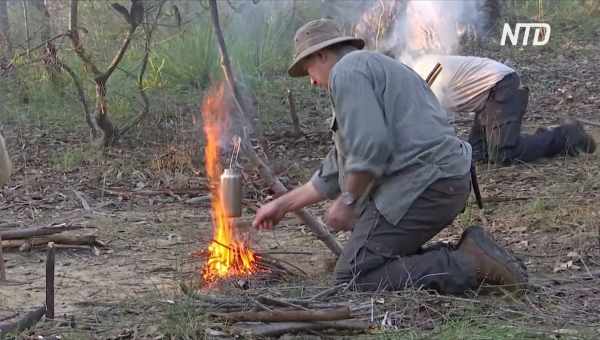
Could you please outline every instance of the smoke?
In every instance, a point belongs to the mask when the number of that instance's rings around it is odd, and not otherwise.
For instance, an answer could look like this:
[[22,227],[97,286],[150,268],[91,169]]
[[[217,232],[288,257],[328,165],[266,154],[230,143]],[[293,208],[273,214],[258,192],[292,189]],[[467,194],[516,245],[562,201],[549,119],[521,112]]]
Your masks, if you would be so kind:
[[484,16],[482,10],[483,0],[465,1],[447,0],[443,1],[427,0],[412,0],[407,3],[405,12],[396,21],[388,38],[385,42],[384,47],[387,51],[391,51],[405,63],[410,64],[413,58],[423,54],[455,54],[459,52],[461,39],[467,35],[474,35],[484,24]]
[[354,28],[354,33],[367,41],[368,48],[377,50],[409,63],[413,58],[423,54],[454,54],[459,52],[461,39],[467,36],[475,36],[484,30],[487,26],[487,18],[486,11],[489,0],[472,0],[468,1],[454,0],[385,0],[373,2],[368,9],[363,12]]

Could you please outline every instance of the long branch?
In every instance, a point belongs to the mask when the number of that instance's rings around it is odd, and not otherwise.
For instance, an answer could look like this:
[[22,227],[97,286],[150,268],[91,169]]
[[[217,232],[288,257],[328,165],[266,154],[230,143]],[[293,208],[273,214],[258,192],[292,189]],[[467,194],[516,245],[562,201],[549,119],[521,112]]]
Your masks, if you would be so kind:
[[250,311],[223,313],[214,313],[215,316],[230,321],[240,321],[281,322],[288,322],[319,321],[331,321],[348,319],[352,318],[350,308],[348,307],[340,307],[342,308],[323,310],[283,310],[261,311]]
[[75,86],[81,103],[85,113],[87,123],[96,129],[100,129],[96,122],[92,119],[84,90],[80,80],[74,71],[68,66],[62,62],[57,60],[58,66],[65,70],[69,74],[73,81]]
[[69,36],[72,42],[73,47],[75,52],[80,58],[89,68],[96,77],[101,76],[102,73],[86,53],[81,42],[79,34],[78,21],[78,0],[71,0],[70,5],[69,30]]
[[143,107],[141,113],[136,116],[133,120],[119,130],[119,136],[126,134],[131,129],[143,120],[145,116],[147,116],[150,110],[150,105],[149,100],[143,85],[143,81],[149,58],[151,39],[155,30],[158,25],[158,21],[161,15],[163,7],[167,0],[162,0],[159,5],[157,11],[154,21],[148,29],[146,24],[146,34],[144,54],[140,71],[137,81],[137,87],[143,102]]
[[[211,13],[213,28],[216,35],[219,49],[221,56],[221,64],[225,74],[226,80],[233,93],[235,103],[239,110],[243,123],[248,125],[246,112],[236,87],[236,83],[233,74],[223,35],[219,22],[218,10],[216,0],[210,0],[209,2]],[[269,186],[276,194],[280,195],[288,191],[276,176],[266,162],[259,157],[248,140],[247,136],[244,136],[242,145],[243,151],[260,173],[262,178],[267,182]],[[335,255],[339,256],[342,252],[342,248],[338,241],[328,232],[327,227],[304,209],[301,209],[294,212],[311,230]]]
[[136,26],[131,26],[128,30],[125,38],[121,45],[120,49],[113,59],[110,65],[106,71],[95,80],[104,82],[110,77],[122,59],[130,44],[132,37],[133,33],[135,32]]
[[2,238],[4,240],[9,240],[22,239],[39,236],[43,236],[50,235],[73,230],[80,229],[83,227],[77,225],[60,224],[62,225],[54,225],[39,227],[24,228],[20,229],[4,231],[1,232]]

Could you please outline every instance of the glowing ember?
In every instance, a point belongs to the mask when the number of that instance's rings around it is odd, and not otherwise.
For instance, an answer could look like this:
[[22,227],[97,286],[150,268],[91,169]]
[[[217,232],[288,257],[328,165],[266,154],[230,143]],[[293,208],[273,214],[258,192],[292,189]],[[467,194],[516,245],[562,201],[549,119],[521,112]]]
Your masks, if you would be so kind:
[[227,127],[229,106],[224,99],[224,85],[220,84],[211,90],[204,99],[202,107],[204,130],[206,136],[205,157],[205,165],[211,189],[212,199],[213,240],[208,248],[208,259],[202,271],[202,276],[205,282],[213,282],[218,279],[251,274],[257,271],[256,266],[256,255],[239,240],[233,225],[227,217],[220,195],[220,177],[222,170],[220,163],[220,143]]

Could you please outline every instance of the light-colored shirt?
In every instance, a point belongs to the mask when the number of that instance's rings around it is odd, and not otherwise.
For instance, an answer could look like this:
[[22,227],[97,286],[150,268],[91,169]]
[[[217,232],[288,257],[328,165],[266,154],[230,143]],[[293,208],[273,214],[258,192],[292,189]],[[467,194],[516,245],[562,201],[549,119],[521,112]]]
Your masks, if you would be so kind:
[[423,79],[427,77],[438,61],[442,66],[442,71],[432,84],[432,89],[444,108],[453,112],[477,112],[482,108],[489,94],[489,90],[507,75],[515,72],[512,68],[493,60],[485,58],[466,56],[426,55],[417,59],[410,65]]
[[346,55],[335,64],[330,74],[330,97],[333,109],[334,146],[311,179],[317,190],[331,199],[335,198],[343,187],[345,174],[353,172],[366,171],[372,174],[376,180],[371,196],[379,212],[392,224],[397,224],[415,200],[434,182],[439,179],[462,176],[469,172],[471,161],[471,146],[457,138],[453,127],[449,124],[447,114],[425,82],[409,67],[380,53],[368,51],[355,51]]

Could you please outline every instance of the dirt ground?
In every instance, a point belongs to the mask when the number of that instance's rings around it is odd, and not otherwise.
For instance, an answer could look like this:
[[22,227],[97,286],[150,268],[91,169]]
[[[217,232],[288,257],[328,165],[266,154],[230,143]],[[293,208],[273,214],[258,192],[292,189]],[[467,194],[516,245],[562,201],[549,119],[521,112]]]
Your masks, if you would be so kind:
[[[108,246],[100,249],[58,249],[56,257],[56,323],[42,328],[56,331],[67,324],[79,329],[91,338],[116,338],[129,317],[158,312],[156,305],[168,303],[180,294],[179,283],[197,278],[200,262],[190,254],[205,247],[211,237],[209,202],[185,203],[189,198],[207,195],[206,180],[193,161],[200,152],[193,135],[180,144],[128,141],[102,155],[89,150],[82,131],[45,130],[23,125],[5,129],[16,172],[9,185],[0,192],[0,222],[15,222],[28,226],[67,222],[85,227],[72,233],[95,235]],[[507,167],[479,165],[480,184],[486,206],[483,215],[472,201],[465,212],[438,238],[451,241],[457,239],[462,229],[476,223],[483,223],[502,244],[509,247],[525,260],[536,289],[531,293],[536,302],[548,303],[543,315],[556,315],[530,324],[531,328],[598,328],[600,253],[600,225],[598,207],[600,195],[600,153],[575,157],[564,156],[529,164],[518,164]],[[586,40],[568,41],[562,48],[510,51],[473,47],[472,54],[489,56],[516,66],[532,94],[524,125],[526,130],[551,125],[568,116],[600,122],[600,85],[596,79],[600,62],[599,31]],[[328,116],[327,97],[303,85],[283,78],[273,80],[273,89],[291,86],[297,90],[298,105],[305,135],[299,138],[290,136],[287,116],[280,116],[267,133],[267,154],[276,171],[290,187],[306,180],[330,146],[327,125],[322,123]],[[25,252],[5,250],[8,282],[0,285],[0,321],[44,303],[44,248]],[[327,249],[292,217],[272,232],[257,232],[252,236],[255,250],[308,251],[309,255],[287,256],[290,260],[306,269],[314,280],[325,282],[328,276],[327,262],[332,258]],[[258,203],[269,196],[258,176],[249,170],[244,214],[251,217]],[[284,91],[263,90],[257,97],[275,112],[287,112]],[[149,338],[161,334],[156,321],[151,319],[139,326]],[[586,126],[587,130],[600,142],[600,127]],[[83,193],[90,210],[85,210],[75,191]],[[75,161],[66,158],[74,149],[82,156]],[[466,133],[468,123],[456,126],[462,134]],[[310,210],[320,216],[325,205]]]

